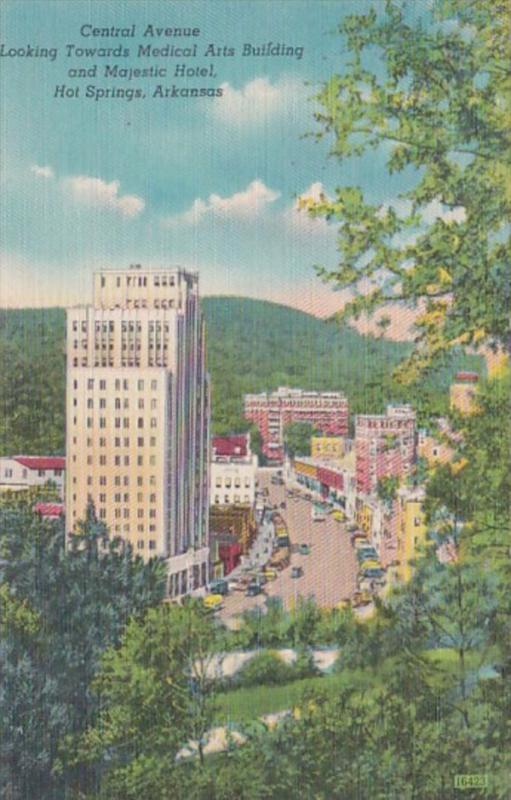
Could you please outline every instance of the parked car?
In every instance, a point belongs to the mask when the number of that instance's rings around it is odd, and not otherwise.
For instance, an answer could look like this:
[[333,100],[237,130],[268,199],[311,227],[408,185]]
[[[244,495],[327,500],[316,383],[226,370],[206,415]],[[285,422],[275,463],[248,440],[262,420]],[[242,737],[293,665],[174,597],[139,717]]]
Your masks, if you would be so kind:
[[379,561],[371,558],[372,559],[365,559],[361,561],[360,566],[360,570],[364,571],[368,569],[381,569],[381,565],[380,565]]
[[291,570],[291,578],[295,579],[299,578],[303,575],[303,571],[302,567],[298,566],[293,566]]
[[352,606],[357,607],[367,605],[373,600],[370,593],[366,591],[359,591],[354,594],[352,601]]
[[374,547],[370,546],[364,546],[357,549],[357,553],[356,554],[359,561],[365,560],[367,558],[372,558],[376,560],[378,559],[378,554]]
[[278,573],[277,569],[273,568],[265,568],[263,574],[266,580],[274,580],[278,577]]
[[369,540],[367,536],[360,533],[356,533],[351,539],[352,544],[358,549],[359,547],[370,546]]
[[256,596],[262,593],[262,588],[260,584],[256,583],[251,583],[247,588],[245,594],[245,596],[250,597]]
[[337,521],[341,522],[345,520],[345,513],[339,510],[334,510],[331,512],[331,516]]
[[311,551],[310,545],[303,543],[299,545],[299,553],[302,555],[309,555]]
[[286,508],[286,504],[285,502],[281,502],[280,507],[281,509],[285,509]]
[[378,568],[367,568],[363,570],[363,575],[365,578],[378,579],[382,579],[385,575],[385,571],[380,567]]
[[203,599],[203,603],[206,609],[214,611],[220,609],[223,604],[223,595],[219,594],[207,594]]
[[209,586],[209,590],[212,594],[227,595],[229,591],[228,581],[223,579],[216,579],[211,582]]

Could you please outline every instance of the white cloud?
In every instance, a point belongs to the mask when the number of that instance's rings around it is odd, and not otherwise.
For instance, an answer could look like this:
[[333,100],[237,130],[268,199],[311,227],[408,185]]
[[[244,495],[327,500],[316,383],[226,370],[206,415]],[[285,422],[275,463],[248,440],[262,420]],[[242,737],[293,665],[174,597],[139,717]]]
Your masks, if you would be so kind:
[[120,182],[116,180],[109,182],[97,178],[81,175],[69,177],[63,180],[63,185],[72,195],[75,200],[91,207],[110,209],[132,218],[142,212],[145,206],[145,201],[137,195],[119,195]]
[[466,218],[465,208],[462,206],[457,206],[451,209],[450,209],[445,206],[436,198],[427,205],[424,208],[421,215],[424,222],[428,224],[434,223],[436,219],[441,219],[448,224],[453,223],[464,222]]
[[223,197],[217,194],[212,194],[205,200],[197,198],[189,209],[183,213],[163,220],[165,225],[184,224],[195,225],[205,217],[243,218],[248,219],[259,216],[269,204],[273,203],[280,196],[280,192],[270,189],[261,180],[255,179],[243,190],[227,197]]
[[44,166],[40,166],[35,164],[30,167],[30,171],[35,175],[42,178],[49,179],[54,177],[54,172],[52,168],[48,165]]
[[292,78],[283,78],[273,84],[265,77],[258,77],[236,90],[227,82],[222,84],[223,96],[215,99],[211,107],[215,116],[219,117],[225,122],[236,125],[250,125],[266,123],[269,117],[285,111],[294,106],[298,106],[305,91],[305,87],[302,82]]

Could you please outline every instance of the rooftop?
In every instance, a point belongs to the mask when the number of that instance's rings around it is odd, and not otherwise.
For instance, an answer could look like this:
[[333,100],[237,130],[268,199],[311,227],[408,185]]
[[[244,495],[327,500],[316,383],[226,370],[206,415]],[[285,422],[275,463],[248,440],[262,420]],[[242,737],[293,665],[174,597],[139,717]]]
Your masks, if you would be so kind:
[[65,470],[65,457],[41,456],[14,456],[13,459],[25,467],[32,470]]

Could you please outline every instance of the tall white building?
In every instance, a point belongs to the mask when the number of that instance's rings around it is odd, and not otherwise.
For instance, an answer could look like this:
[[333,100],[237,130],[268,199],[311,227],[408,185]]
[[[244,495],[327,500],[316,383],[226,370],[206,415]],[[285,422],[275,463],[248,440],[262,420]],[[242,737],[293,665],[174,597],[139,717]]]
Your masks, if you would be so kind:
[[69,534],[83,516],[89,496],[93,499],[99,518],[105,521],[112,535],[120,536],[131,543],[135,553],[147,558],[158,555],[168,561],[168,594],[178,596],[206,584],[209,570],[208,517],[209,386],[205,363],[205,334],[198,293],[198,276],[178,269],[146,270],[135,264],[130,269],[101,271],[94,275],[93,305],[69,309],[67,317],[67,424],[66,521]]

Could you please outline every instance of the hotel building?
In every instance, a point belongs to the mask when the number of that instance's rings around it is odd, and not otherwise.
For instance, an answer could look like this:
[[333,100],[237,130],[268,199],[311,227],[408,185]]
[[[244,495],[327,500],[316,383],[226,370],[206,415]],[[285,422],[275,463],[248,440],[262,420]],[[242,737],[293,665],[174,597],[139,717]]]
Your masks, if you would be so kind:
[[376,491],[379,480],[386,477],[402,477],[409,473],[416,457],[415,426],[415,412],[410,405],[395,406],[389,405],[385,415],[357,415],[355,419],[356,487],[360,494],[369,494]]
[[244,416],[255,423],[259,429],[263,440],[262,451],[269,461],[275,463],[282,463],[284,459],[284,428],[286,424],[294,422],[307,422],[322,434],[330,436],[346,436],[348,432],[348,400],[341,392],[320,392],[282,387],[272,393],[250,394],[244,396]]
[[136,264],[126,270],[107,270],[94,274],[93,304],[67,310],[67,340],[66,525],[70,534],[84,514],[89,496],[93,501],[99,518],[106,523],[112,536],[119,536],[130,542],[135,553],[147,558],[158,555],[168,563],[168,595],[180,596],[204,585],[208,579],[208,477],[209,387],[205,364],[205,335],[198,294],[198,276],[178,269],[145,270]]

